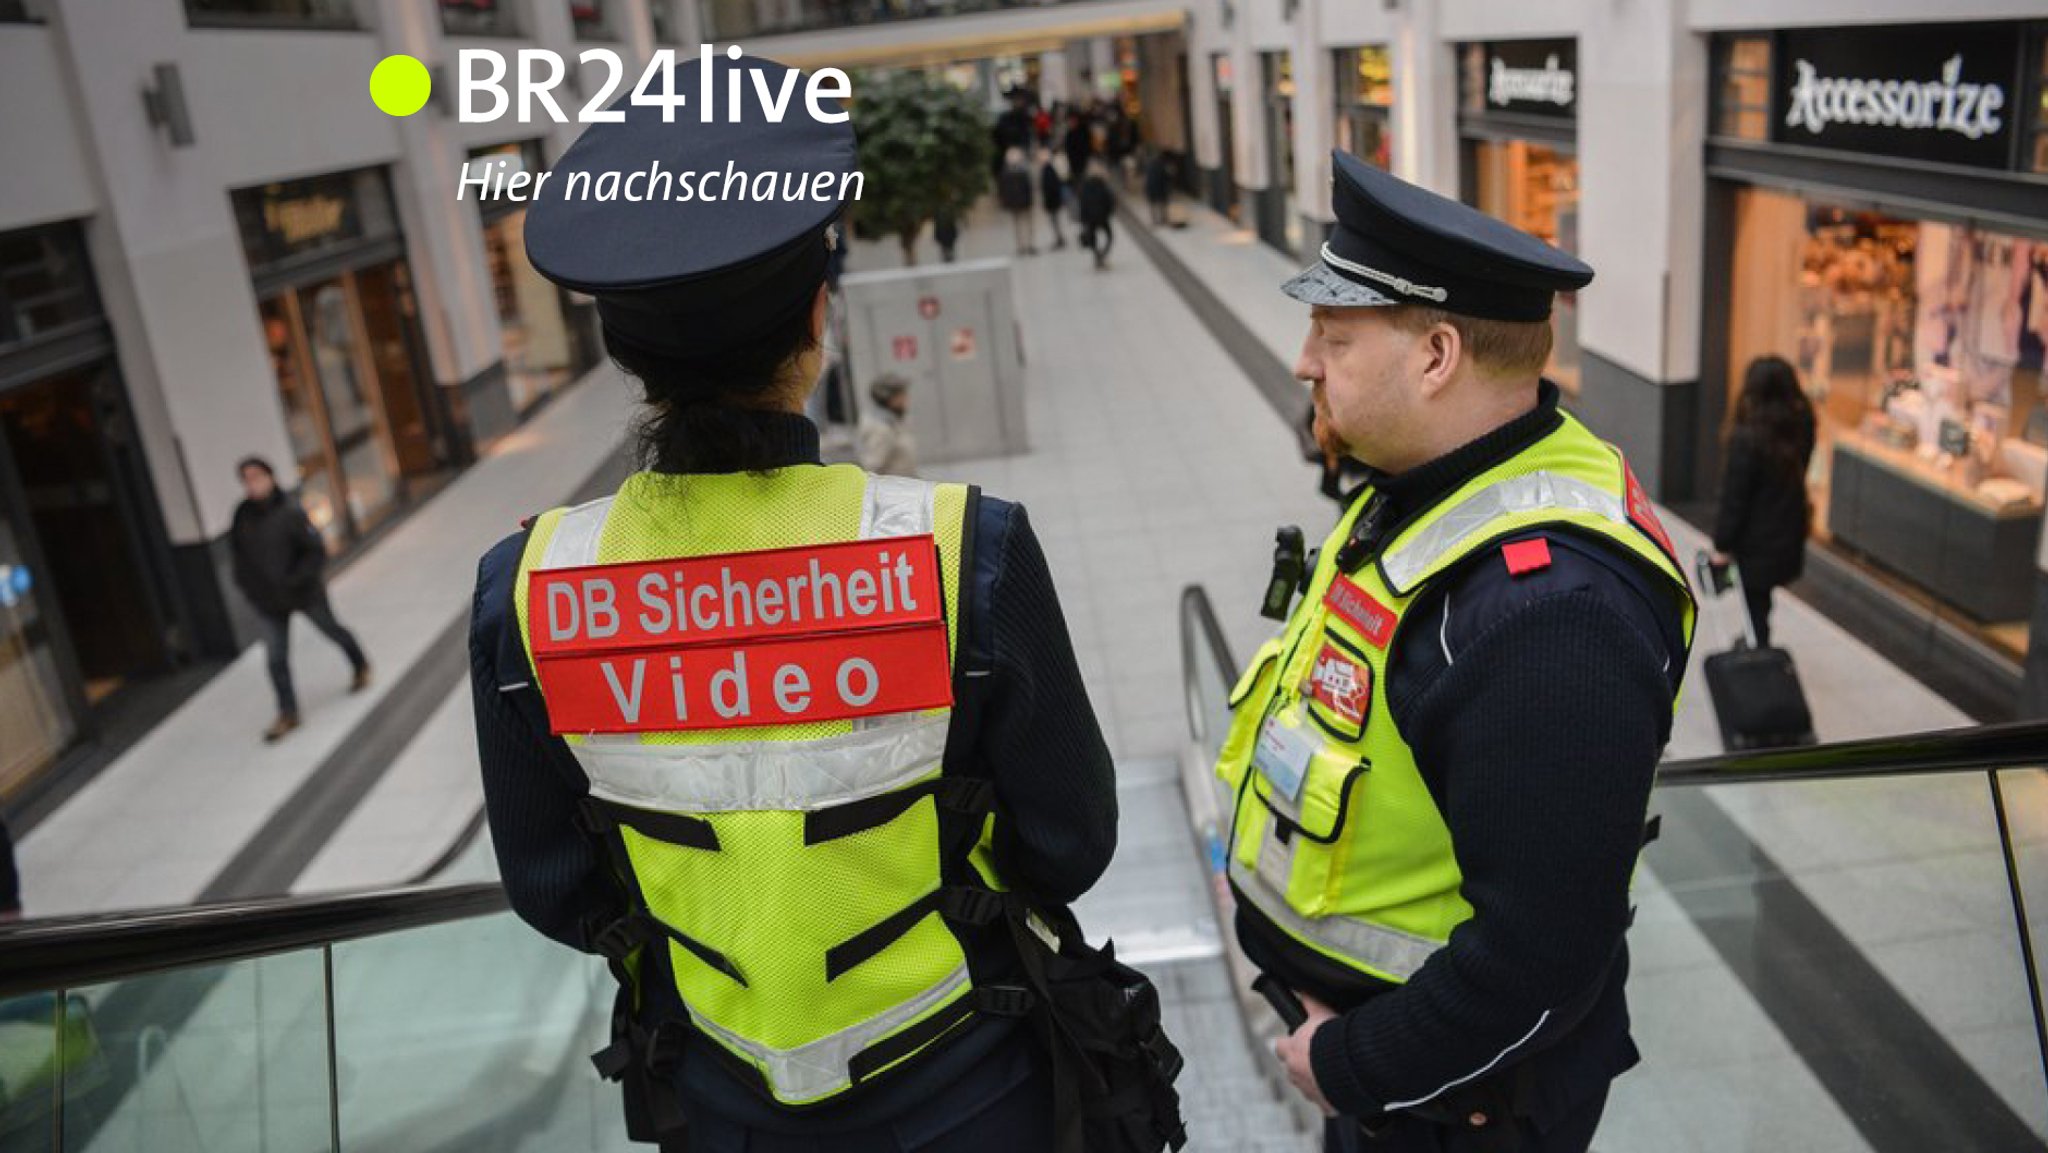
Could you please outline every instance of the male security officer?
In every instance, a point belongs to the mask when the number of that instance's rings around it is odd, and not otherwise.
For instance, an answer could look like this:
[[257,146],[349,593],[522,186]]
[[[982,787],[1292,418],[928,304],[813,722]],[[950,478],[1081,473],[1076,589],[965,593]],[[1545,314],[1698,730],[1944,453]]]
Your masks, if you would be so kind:
[[1644,838],[1647,802],[1690,643],[1693,602],[1666,535],[1619,453],[1558,408],[1558,389],[1543,379],[1553,294],[1586,286],[1593,270],[1535,238],[1336,153],[1334,199],[1338,223],[1318,262],[1283,287],[1312,310],[1297,373],[1311,383],[1321,433],[1373,470],[1324,545],[1286,629],[1260,649],[1233,694],[1235,717],[1218,769],[1237,796],[1228,867],[1245,951],[1267,975],[1298,994],[1307,1019],[1275,1047],[1297,1088],[1334,1115],[1326,1139],[1331,1150],[1585,1150],[1597,1125],[1611,1080],[1636,1062],[1623,995],[1630,876]]

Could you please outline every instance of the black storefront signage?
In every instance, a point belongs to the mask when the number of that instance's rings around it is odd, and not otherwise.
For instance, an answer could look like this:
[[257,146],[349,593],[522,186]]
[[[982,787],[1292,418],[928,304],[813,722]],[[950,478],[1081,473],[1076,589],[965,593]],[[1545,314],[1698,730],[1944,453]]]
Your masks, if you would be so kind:
[[2007,24],[1955,25],[1785,31],[1778,36],[1772,107],[1773,142],[1989,168],[2008,168],[2022,108],[2021,53],[2025,39],[2019,26]]
[[400,234],[388,184],[381,169],[368,169],[264,185],[232,192],[232,200],[244,246],[253,272],[257,274],[314,256],[394,239]]
[[1575,115],[1577,91],[1575,39],[1499,42],[1486,44],[1483,80],[1484,108],[1494,111],[1524,113],[1567,118]]

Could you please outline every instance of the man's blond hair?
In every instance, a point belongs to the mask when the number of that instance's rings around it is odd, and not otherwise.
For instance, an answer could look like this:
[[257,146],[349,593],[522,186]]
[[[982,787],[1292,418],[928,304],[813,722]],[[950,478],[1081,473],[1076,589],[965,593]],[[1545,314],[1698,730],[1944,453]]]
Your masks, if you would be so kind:
[[1552,351],[1553,335],[1549,321],[1516,322],[1472,317],[1429,307],[1404,305],[1393,308],[1391,319],[1409,332],[1420,333],[1441,322],[1458,331],[1466,354],[1478,374],[1495,379],[1517,381],[1541,375]]

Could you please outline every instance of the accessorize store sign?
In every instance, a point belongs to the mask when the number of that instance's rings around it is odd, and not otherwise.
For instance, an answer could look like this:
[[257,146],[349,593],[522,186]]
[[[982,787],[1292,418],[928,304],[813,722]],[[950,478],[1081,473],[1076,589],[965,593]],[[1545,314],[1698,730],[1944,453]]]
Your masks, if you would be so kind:
[[1483,80],[1487,109],[1561,117],[1575,116],[1577,92],[1575,39],[1496,42],[1485,45],[1485,73]]
[[1986,168],[2009,168],[2021,108],[2022,29],[2009,23],[1794,30],[1777,35],[1771,137],[1776,142]]

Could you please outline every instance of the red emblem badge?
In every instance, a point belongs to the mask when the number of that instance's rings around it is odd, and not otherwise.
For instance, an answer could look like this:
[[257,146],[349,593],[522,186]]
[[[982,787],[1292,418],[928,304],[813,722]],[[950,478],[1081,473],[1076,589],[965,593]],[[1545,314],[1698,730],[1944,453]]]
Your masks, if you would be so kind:
[[1319,653],[1310,676],[1310,693],[1312,698],[1337,717],[1354,726],[1362,727],[1369,712],[1372,682],[1371,668],[1346,654],[1334,644],[1326,642]]

